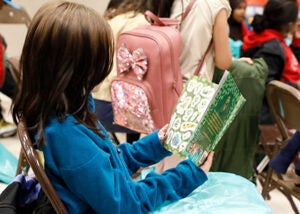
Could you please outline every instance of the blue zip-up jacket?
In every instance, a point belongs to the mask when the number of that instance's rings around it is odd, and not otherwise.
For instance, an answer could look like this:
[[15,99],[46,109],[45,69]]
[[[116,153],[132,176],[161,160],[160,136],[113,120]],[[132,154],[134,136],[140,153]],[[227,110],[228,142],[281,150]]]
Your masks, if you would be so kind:
[[164,172],[160,175],[152,172],[144,179],[136,182],[131,179],[131,175],[137,171],[141,166],[144,167],[155,163],[172,153],[164,149],[158,137],[157,131],[141,139],[133,144],[124,143],[118,146],[114,146],[108,134],[100,123],[99,126],[106,138],[101,138],[85,126],[79,123],[74,117],[69,115],[64,121],[60,122],[56,118],[51,118],[45,129],[46,145],[42,149],[44,155],[46,172],[59,195],[65,204],[69,212],[73,214],[80,213],[103,213],[107,214],[130,213],[146,213],[153,210],[167,200],[173,201],[185,197],[196,188],[207,180],[206,174],[189,160],[182,161],[177,167]]

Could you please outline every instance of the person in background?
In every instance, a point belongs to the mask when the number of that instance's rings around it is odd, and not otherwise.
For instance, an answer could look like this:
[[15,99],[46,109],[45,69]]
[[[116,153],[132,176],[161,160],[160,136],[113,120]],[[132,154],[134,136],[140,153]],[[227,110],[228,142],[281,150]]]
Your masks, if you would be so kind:
[[190,160],[184,160],[174,168],[166,171],[162,175],[151,172],[145,178],[138,181],[133,181],[130,175],[134,173],[142,166],[148,166],[172,154],[164,148],[163,144],[167,136],[167,126],[144,137],[132,144],[126,143],[115,146],[104,127],[97,120],[94,110],[94,104],[91,94],[92,90],[107,77],[112,67],[114,51],[113,38],[110,26],[104,18],[94,10],[78,3],[65,1],[48,3],[40,8],[33,18],[28,30],[21,56],[21,62],[22,78],[17,96],[13,101],[13,117],[16,124],[22,119],[26,122],[29,133],[39,149],[43,150],[45,171],[59,196],[66,206],[69,213],[104,213],[108,214],[125,213],[148,213],[167,201],[176,201],[188,195],[207,180],[207,174],[212,163],[213,153],[209,154],[208,158],[202,166],[197,166]]
[[104,13],[104,17],[107,19],[109,19],[113,18],[114,11],[118,8],[121,3],[125,1],[123,0],[110,0]]
[[[15,93],[16,87],[16,83],[11,73],[7,59],[6,51],[7,45],[6,41],[2,35],[0,35],[0,56],[1,60],[0,69],[0,92],[1,92],[7,96],[12,99]],[[5,138],[3,137],[7,137],[14,136],[15,135],[17,131],[17,127],[12,123],[6,121],[3,115],[3,108],[0,104],[0,137]]]
[[[264,11],[262,15],[255,15],[251,24],[253,28],[244,38],[242,49],[242,55],[244,56],[256,58],[262,57],[268,65],[268,75],[266,80],[266,84],[273,80],[279,80],[298,89],[300,88],[300,66],[299,62],[300,52],[300,35],[299,22],[297,22],[299,5],[297,0],[269,0],[265,6]],[[275,142],[277,137],[280,137],[280,133],[275,122],[268,104],[266,96],[264,96],[263,103],[260,112],[260,130],[261,128],[260,143],[265,144]],[[285,40],[288,37],[292,37],[292,42],[288,46]],[[260,161],[262,153],[261,155],[259,151],[256,156],[257,161]],[[292,131],[288,133],[292,136]]]
[[[212,40],[212,45],[206,57],[205,62],[199,75],[211,82],[214,74],[215,66],[224,70],[230,66],[232,62],[232,57],[229,45],[229,35],[227,21],[228,17],[230,16],[231,10],[228,0],[196,0],[191,10],[180,25],[180,31],[182,38],[182,48],[180,56],[180,62],[182,75],[184,80],[188,79],[193,75],[197,68],[200,60],[209,46],[209,45]],[[162,1],[156,0],[148,0],[150,9],[152,12],[160,17],[168,17],[181,19],[184,12],[192,0],[166,0]],[[162,172],[165,170],[175,166],[183,159],[174,153],[172,156],[166,158],[155,166],[157,172]]]
[[[253,28],[244,38],[242,49],[242,56],[254,58],[262,57],[268,65],[269,73],[266,82],[267,83],[273,80],[280,80],[296,88],[300,89],[300,66],[299,62],[300,52],[300,32],[296,31],[296,26],[298,14],[298,4],[297,0],[269,0],[265,6],[263,15],[255,15],[255,16],[251,24]],[[261,117],[260,124],[265,125],[275,124],[265,97],[261,111]],[[284,40],[289,34],[293,34],[293,38],[291,46],[288,46]]]
[[240,58],[241,54],[241,50],[243,41],[243,37],[247,34],[248,30],[248,28],[246,22],[246,12],[247,2],[244,0],[230,0],[229,2],[232,10],[231,14],[228,20],[229,32],[229,39],[232,56],[236,58]]
[[[147,9],[146,0],[126,0],[122,1],[111,1],[109,5],[104,14],[107,19],[112,29],[115,42],[121,33],[132,29],[141,25],[149,24],[144,17],[144,13]],[[97,116],[100,121],[107,130],[111,132],[117,132],[126,133],[127,142],[131,143],[139,139],[140,134],[134,131],[128,129],[124,127],[114,124],[114,118],[111,100],[110,86],[112,81],[117,75],[117,68],[114,55],[114,60],[113,67],[111,72],[105,80],[94,90],[93,95],[95,102]]]
[[[205,78],[210,81],[212,80],[214,72],[214,67],[216,66],[221,69],[226,69],[232,64],[232,57],[228,41],[228,34],[227,20],[231,13],[231,9],[228,0],[196,0],[189,14],[180,25],[180,31],[182,38],[182,48],[180,57],[181,69],[184,80],[189,79],[194,73],[200,60],[212,40],[213,44],[206,57],[205,63],[201,72],[200,71],[200,76]],[[151,2],[151,11],[161,17],[168,17],[180,19],[185,10],[188,6],[191,0],[166,0],[162,1],[156,0],[147,0]]]

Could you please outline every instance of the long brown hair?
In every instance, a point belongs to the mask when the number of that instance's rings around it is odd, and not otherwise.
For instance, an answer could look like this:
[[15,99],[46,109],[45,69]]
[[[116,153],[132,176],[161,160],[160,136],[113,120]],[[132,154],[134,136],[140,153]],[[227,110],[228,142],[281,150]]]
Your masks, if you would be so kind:
[[38,133],[38,143],[41,145],[44,141],[44,129],[50,116],[57,117],[59,121],[63,121],[67,114],[73,115],[78,121],[93,130],[101,136],[97,128],[96,119],[95,115],[90,110],[88,104],[89,95],[92,89],[98,84],[105,79],[111,69],[113,57],[113,39],[110,27],[100,14],[94,10],[83,5],[71,2],[63,1],[49,3],[40,8],[34,17],[28,30],[21,56],[21,64],[22,78],[18,94],[13,101],[13,114],[14,122],[17,123],[21,116],[25,118],[26,122],[31,134]]
[[134,15],[138,14],[139,13],[143,13],[147,10],[151,11],[155,14],[160,17],[170,17],[171,13],[171,10],[174,0],[125,0],[121,2],[120,1],[114,2],[117,3],[110,7],[108,7],[104,14],[104,16],[108,19],[110,19],[120,14],[123,14],[130,11],[134,11]]
[[104,13],[104,17],[107,19],[111,19],[118,15],[126,13],[130,11],[132,11],[134,12],[133,16],[137,15],[135,14],[143,13],[148,9],[147,0],[125,0],[121,2],[116,6],[110,7],[108,7]]

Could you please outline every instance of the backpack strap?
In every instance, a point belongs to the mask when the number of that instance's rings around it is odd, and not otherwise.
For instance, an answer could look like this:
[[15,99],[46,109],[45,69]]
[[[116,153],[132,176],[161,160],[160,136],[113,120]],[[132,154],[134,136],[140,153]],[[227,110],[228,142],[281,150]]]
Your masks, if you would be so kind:
[[197,0],[191,0],[185,11],[182,16],[181,21],[182,22],[184,20],[191,10],[193,6],[196,1]]
[[211,39],[209,44],[205,52],[199,61],[198,65],[194,73],[194,75],[198,76],[201,70],[205,59],[211,47],[212,47],[213,39]]
[[[194,75],[198,76],[201,70],[205,59],[209,51],[212,46],[213,39],[212,38],[205,52],[199,61],[198,65],[194,73]],[[197,0],[190,0],[190,2],[182,16],[180,25],[181,24],[183,20],[184,20],[191,10],[193,6],[196,1]]]
[[152,12],[148,10],[144,13],[145,18],[151,25],[158,26],[178,26],[179,24],[179,20],[171,18],[163,18],[159,17]]
[[180,23],[184,20],[191,10],[193,6],[196,1],[197,0],[191,0],[184,13],[182,14],[181,21],[180,21],[177,19],[171,18],[159,17],[152,12],[148,10],[144,13],[145,18],[151,25],[160,26],[176,26],[180,25]]

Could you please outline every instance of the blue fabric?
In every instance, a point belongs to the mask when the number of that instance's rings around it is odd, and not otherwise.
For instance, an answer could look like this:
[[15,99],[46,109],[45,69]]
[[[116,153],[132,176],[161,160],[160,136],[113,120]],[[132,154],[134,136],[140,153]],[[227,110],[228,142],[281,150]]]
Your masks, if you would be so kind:
[[241,56],[241,52],[242,44],[243,44],[241,40],[236,40],[236,41],[230,38],[229,37],[229,41],[231,52],[233,57],[238,58],[242,57]]
[[17,158],[8,150],[0,143],[0,182],[2,182],[7,184],[15,178],[18,162]]
[[264,214],[271,214],[272,212],[270,208],[264,200],[254,184],[248,180],[240,176],[231,173],[217,172],[210,172],[208,175],[208,182],[198,188],[185,198],[173,203],[167,202],[155,211],[152,213],[157,214],[176,214],[180,213],[184,214],[189,213],[194,214],[194,213],[217,214],[251,214],[255,213]]
[[45,170],[59,195],[66,205],[69,212],[73,214],[80,213],[136,213],[147,213],[160,205],[167,200],[174,201],[186,196],[207,180],[206,174],[189,160],[184,161],[175,168],[169,170],[160,175],[153,172],[148,174],[146,178],[137,182],[133,181],[130,176],[134,173],[142,166],[148,166],[159,161],[172,153],[164,149],[159,140],[157,132],[152,133],[133,144],[124,143],[115,148],[108,134],[100,123],[99,126],[105,136],[104,140],[92,131],[78,122],[74,117],[68,116],[64,121],[59,122],[54,118],[51,119],[45,130],[46,141],[47,145],[42,148],[45,160]]

